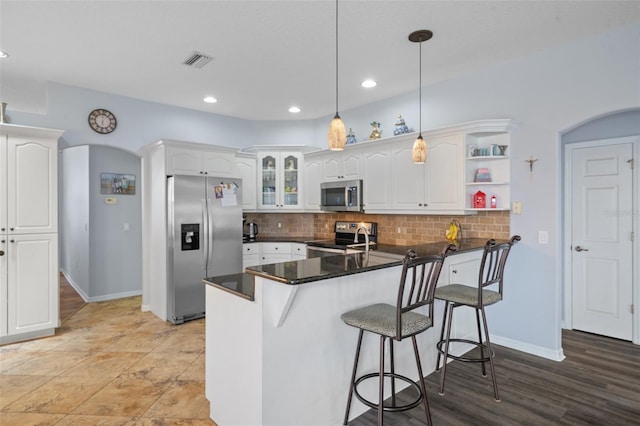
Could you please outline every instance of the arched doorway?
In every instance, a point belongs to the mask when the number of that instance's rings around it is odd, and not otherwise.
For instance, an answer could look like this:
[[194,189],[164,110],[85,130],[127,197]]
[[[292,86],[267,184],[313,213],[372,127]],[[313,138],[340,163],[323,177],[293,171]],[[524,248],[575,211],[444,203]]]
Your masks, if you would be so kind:
[[562,134],[564,195],[563,217],[564,297],[564,327],[606,335],[640,343],[640,325],[638,310],[640,298],[640,279],[638,273],[638,225],[638,189],[640,185],[636,163],[640,152],[640,108],[608,114],[588,120]]
[[[135,154],[118,148],[99,145],[71,146],[62,150],[60,161],[60,270],[74,288],[87,302],[108,300],[142,294],[141,273],[142,256],[141,251],[141,158]],[[126,178],[126,190],[122,190],[122,178]],[[110,184],[117,176],[120,186]],[[104,185],[104,179],[109,179],[109,185]]]

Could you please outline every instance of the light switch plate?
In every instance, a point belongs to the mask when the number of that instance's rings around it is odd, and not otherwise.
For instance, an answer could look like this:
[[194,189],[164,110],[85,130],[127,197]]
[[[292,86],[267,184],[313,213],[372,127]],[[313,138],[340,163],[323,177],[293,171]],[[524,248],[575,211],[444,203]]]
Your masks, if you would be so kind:
[[106,197],[105,199],[105,203],[109,205],[113,205],[117,204],[117,198],[115,197]]
[[515,216],[516,215],[522,214],[522,203],[519,201],[513,201],[512,206],[512,212]]

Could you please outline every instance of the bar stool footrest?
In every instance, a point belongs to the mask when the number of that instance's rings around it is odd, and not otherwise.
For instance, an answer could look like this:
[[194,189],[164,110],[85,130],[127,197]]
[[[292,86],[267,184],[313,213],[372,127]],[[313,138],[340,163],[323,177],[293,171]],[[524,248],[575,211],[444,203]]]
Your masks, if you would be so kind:
[[[383,377],[391,377],[406,382],[416,390],[418,394],[416,400],[401,406],[383,406],[383,411],[390,412],[398,412],[412,409],[418,406],[423,400],[424,396],[419,385],[407,377],[393,373],[385,372]],[[372,373],[361,376],[354,382],[354,391],[355,395],[359,401],[368,406],[375,409],[378,409],[378,403],[374,403],[364,398],[358,391],[358,385],[365,380],[373,378],[380,378],[379,373]]]
[[[452,353],[447,354],[447,358],[449,358],[460,361],[465,362],[489,362],[491,358],[495,357],[495,353],[492,349],[490,356],[488,355],[484,357],[474,357],[462,355],[459,356],[451,354]],[[470,340],[466,339],[449,339],[449,343],[455,342],[458,343],[464,343],[473,345],[486,351],[489,351],[485,344]],[[445,355],[443,347],[446,341],[442,340],[437,343],[437,349],[440,354]]]

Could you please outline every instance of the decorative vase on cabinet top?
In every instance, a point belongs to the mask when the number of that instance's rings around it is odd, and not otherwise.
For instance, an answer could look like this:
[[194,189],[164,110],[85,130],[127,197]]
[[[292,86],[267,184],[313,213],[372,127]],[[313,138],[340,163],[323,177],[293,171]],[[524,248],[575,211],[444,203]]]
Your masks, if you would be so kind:
[[395,123],[394,134],[396,136],[407,133],[409,133],[409,129],[401,115],[398,115],[398,121]]

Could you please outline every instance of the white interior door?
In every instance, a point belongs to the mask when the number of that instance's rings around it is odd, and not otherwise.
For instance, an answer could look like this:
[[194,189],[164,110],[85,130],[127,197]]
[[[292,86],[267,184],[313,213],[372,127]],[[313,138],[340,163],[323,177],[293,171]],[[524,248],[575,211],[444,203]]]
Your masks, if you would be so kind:
[[585,146],[571,150],[571,182],[570,186],[571,212],[572,323],[575,329],[632,341],[632,279],[633,250],[632,231],[633,191],[632,168],[633,144],[629,143],[612,144],[603,141],[597,146]]

